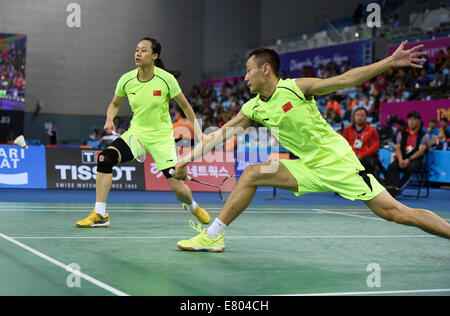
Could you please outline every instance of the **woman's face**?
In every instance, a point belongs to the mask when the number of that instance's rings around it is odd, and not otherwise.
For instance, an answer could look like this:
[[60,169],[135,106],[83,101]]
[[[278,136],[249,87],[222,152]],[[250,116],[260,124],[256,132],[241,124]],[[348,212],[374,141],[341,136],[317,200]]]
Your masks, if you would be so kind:
[[136,48],[135,55],[135,62],[136,66],[141,67],[148,66],[154,64],[154,61],[158,58],[158,54],[154,53],[153,53],[151,41],[146,40],[142,40],[144,41],[139,42]]

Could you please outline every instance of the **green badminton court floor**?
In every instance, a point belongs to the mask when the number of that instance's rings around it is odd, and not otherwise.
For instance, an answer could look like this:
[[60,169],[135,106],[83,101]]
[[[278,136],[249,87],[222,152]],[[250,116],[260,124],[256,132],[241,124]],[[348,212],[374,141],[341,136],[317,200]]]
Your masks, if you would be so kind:
[[[220,296],[275,295],[373,295],[450,295],[450,244],[448,240],[429,235],[418,229],[399,225],[381,220],[364,207],[255,206],[248,209],[230,226],[225,235],[226,250],[222,253],[196,253],[181,251],[175,246],[178,240],[190,238],[197,234],[188,226],[188,220],[194,218],[178,205],[130,204],[113,204],[109,206],[111,224],[110,228],[78,229],[74,223],[90,214],[92,204],[32,203],[2,202],[0,208],[0,295],[82,295]],[[220,211],[219,205],[204,205],[214,219]],[[449,212],[435,212],[449,222]],[[69,266],[82,272],[76,275]]]

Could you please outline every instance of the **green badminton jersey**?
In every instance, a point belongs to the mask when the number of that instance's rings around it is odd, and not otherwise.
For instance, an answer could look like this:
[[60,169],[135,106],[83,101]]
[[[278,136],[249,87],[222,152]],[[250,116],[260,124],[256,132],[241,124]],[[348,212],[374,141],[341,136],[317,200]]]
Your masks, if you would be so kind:
[[314,98],[308,101],[298,87],[294,79],[290,79],[284,80],[280,79],[272,96],[266,101],[261,100],[259,94],[254,98],[245,103],[242,108],[243,113],[250,119],[258,122],[267,127],[282,146],[301,159],[303,163],[313,168],[330,164],[338,160],[352,150],[348,143],[342,136],[335,132],[329,124],[324,119],[318,110]]
[[133,113],[133,117],[130,123],[130,129],[136,132],[141,137],[148,139],[156,139],[160,137],[170,135],[172,138],[173,130],[172,123],[169,111],[169,100],[175,97],[181,93],[180,87],[174,76],[161,68],[154,66],[154,76],[149,80],[144,82],[138,79],[138,68],[135,69],[122,75],[117,84],[115,94],[120,97],[127,96]]

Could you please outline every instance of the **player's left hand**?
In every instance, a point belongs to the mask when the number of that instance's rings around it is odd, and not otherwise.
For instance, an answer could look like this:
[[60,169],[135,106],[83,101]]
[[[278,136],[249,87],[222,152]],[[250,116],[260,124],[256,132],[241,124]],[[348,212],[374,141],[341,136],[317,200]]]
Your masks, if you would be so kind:
[[407,40],[402,43],[392,55],[393,59],[392,64],[393,62],[393,67],[408,67],[408,66],[422,69],[423,67],[420,63],[426,62],[426,58],[418,58],[427,54],[427,52],[423,52],[417,51],[425,46],[422,44],[416,46],[408,50],[403,50],[404,46],[409,42]]

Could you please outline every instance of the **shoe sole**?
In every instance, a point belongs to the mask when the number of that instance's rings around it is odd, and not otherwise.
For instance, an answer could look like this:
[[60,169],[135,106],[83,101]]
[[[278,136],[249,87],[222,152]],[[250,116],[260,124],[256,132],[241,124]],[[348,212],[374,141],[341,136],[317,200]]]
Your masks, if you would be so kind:
[[188,251],[199,252],[216,252],[214,253],[222,252],[225,250],[225,246],[218,248],[208,248],[200,247],[196,248],[192,247],[185,247],[181,245],[177,244],[177,247],[182,250]]
[[81,225],[77,224],[75,225],[79,228],[108,228],[110,224],[109,222],[101,224],[85,225]]

